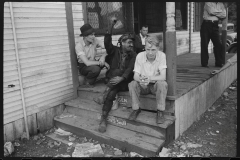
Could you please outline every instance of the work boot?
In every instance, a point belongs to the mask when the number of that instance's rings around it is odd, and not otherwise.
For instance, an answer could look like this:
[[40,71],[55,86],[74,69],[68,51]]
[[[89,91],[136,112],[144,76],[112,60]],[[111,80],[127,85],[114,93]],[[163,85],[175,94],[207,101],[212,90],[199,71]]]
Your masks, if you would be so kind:
[[141,111],[141,109],[136,109],[138,110],[133,110],[128,119],[131,120],[135,121],[138,115]]
[[110,88],[108,87],[107,87],[101,96],[97,97],[98,98],[93,98],[94,101],[100,105],[104,103],[109,92],[110,92]]
[[103,115],[102,115],[98,130],[98,131],[102,133],[106,132],[107,124],[107,113],[105,112],[103,112]]
[[163,122],[165,121],[163,111],[157,110],[156,123],[159,124],[165,123]]

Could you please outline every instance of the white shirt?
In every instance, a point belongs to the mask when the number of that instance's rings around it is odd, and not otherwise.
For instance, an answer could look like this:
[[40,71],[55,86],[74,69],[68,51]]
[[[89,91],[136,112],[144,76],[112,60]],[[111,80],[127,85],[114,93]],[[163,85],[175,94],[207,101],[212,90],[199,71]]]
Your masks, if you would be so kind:
[[100,41],[96,38],[95,37],[93,43],[87,46],[84,41],[83,38],[84,37],[80,37],[79,41],[75,47],[75,51],[77,55],[78,61],[79,63],[83,63],[83,62],[80,57],[81,55],[85,55],[86,56],[88,60],[92,60],[93,61],[96,55],[97,51],[97,47],[105,48],[104,47],[104,46],[103,42]]
[[134,69],[133,71],[145,76],[155,76],[160,75],[160,71],[163,69],[167,68],[166,61],[166,57],[165,53],[164,53],[160,51],[157,52],[155,60],[152,63],[147,60],[146,51],[139,53],[136,58]]
[[144,38],[140,32],[141,42],[142,40],[142,45],[144,45],[145,47],[145,43],[146,35]]

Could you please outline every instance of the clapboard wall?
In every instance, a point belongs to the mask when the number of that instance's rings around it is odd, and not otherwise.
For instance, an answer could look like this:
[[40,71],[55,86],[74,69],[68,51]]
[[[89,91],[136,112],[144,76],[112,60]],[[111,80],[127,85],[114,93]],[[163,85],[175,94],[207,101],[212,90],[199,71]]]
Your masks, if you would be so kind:
[[[66,19],[65,2],[12,2],[13,13],[16,36],[22,80],[23,92],[23,96],[25,100],[26,110],[28,116],[40,113],[59,105],[73,98],[73,86],[71,68],[67,26]],[[3,109],[4,117],[4,125],[9,126],[9,124],[14,122],[23,118],[22,100],[21,96],[17,66],[16,55],[14,44],[13,30],[12,25],[9,2],[5,2],[4,5],[4,81],[3,85],[4,91],[4,95],[3,99],[4,105]],[[12,84],[16,87],[9,88],[7,87]],[[37,124],[39,122],[35,120]],[[8,133],[10,131],[4,131]]]

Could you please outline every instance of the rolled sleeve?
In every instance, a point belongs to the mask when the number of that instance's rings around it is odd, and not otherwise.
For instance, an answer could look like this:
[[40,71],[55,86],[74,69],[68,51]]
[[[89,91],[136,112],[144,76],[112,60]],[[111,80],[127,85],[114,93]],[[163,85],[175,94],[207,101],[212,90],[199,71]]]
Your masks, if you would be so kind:
[[85,53],[82,46],[80,46],[82,45],[78,43],[75,48],[75,53],[76,51],[77,57],[78,57],[82,55],[85,55]]
[[160,59],[160,64],[158,68],[160,72],[162,69],[166,69],[167,67],[166,61],[166,57],[165,54],[162,54],[161,58]]

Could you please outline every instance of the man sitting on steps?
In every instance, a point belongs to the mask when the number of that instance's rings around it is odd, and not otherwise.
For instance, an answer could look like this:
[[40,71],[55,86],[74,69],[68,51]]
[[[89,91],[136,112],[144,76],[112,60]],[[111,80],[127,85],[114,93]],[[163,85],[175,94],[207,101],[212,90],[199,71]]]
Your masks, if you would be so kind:
[[130,96],[132,100],[132,106],[133,112],[129,115],[129,120],[135,120],[140,112],[141,112],[140,105],[140,94],[148,94],[150,93],[156,95],[157,106],[157,112],[156,123],[163,123],[164,121],[164,117],[163,112],[165,109],[165,103],[167,92],[168,86],[166,82],[166,67],[167,69],[166,61],[166,57],[164,53],[160,51],[159,50],[159,41],[157,37],[155,36],[149,36],[146,38],[146,42],[145,51],[141,52],[137,55],[135,64],[134,69],[134,80],[130,83],[129,84],[129,90]]
[[101,69],[105,67],[109,68],[109,64],[105,62],[105,59],[107,55],[106,53],[102,54],[102,55],[99,60],[96,60],[97,47],[105,48],[104,47],[104,46],[95,36],[95,32],[93,28],[92,28],[90,24],[84,24],[80,29],[81,32],[79,42],[76,46],[75,49],[77,55],[79,68],[79,72],[86,77],[86,84],[79,87],[84,88],[92,88],[94,83],[99,75],[101,71]]
[[[107,118],[109,113],[111,109],[117,93],[120,91],[127,91],[128,89],[128,83],[132,81],[133,79],[133,71],[136,55],[136,54],[133,50],[133,43],[134,39],[132,35],[130,34],[125,34],[120,37],[118,41],[120,45],[120,47],[114,46],[112,43],[112,39],[111,34],[106,34],[104,38],[104,43],[107,53],[107,54],[111,56],[110,70],[108,72],[106,76],[108,81],[106,85],[106,88],[102,95],[95,99],[94,97],[94,101],[99,104],[103,104],[102,113],[102,115],[99,126],[99,132],[103,132],[102,133],[106,131],[107,123]],[[112,27],[116,24],[116,20],[114,21],[113,22]]]

